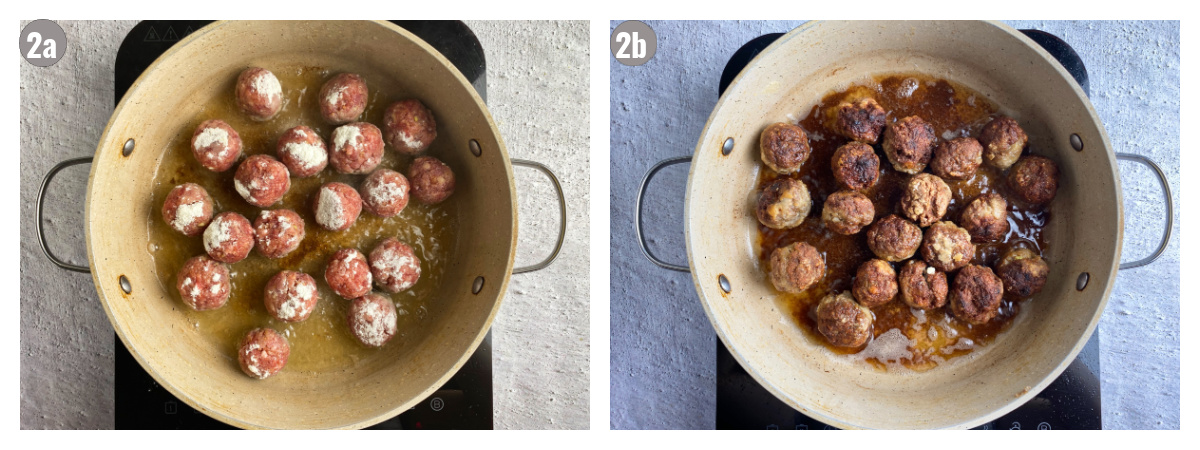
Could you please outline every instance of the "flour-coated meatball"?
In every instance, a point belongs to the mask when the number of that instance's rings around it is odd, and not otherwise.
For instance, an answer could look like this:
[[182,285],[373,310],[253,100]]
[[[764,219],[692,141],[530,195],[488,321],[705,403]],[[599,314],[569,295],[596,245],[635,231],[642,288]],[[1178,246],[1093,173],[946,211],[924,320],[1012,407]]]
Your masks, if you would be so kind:
[[373,279],[376,285],[387,292],[395,293],[410,289],[418,280],[421,273],[421,261],[410,246],[394,238],[387,238],[372,250],[368,258]]
[[357,191],[348,185],[337,182],[330,182],[321,186],[313,199],[314,216],[318,225],[327,230],[334,231],[343,231],[349,229],[356,221],[362,211],[362,200]]
[[368,91],[365,81],[360,75],[351,73],[339,73],[324,83],[318,95],[319,106],[322,118],[330,124],[342,124],[355,120],[364,112],[368,98]]
[[912,174],[920,173],[926,166],[932,157],[932,150],[937,138],[933,127],[921,118],[917,116],[908,116],[886,128],[884,135],[883,150],[896,171]]
[[208,255],[215,260],[229,264],[236,263],[246,258],[255,245],[256,240],[254,230],[247,219],[239,213],[227,211],[217,215],[205,230],[203,237],[203,245]]
[[257,67],[251,67],[241,72],[236,82],[235,91],[236,102],[239,108],[251,119],[257,121],[265,121],[275,117],[282,108],[283,102],[281,84],[274,74],[268,70]]
[[416,99],[408,99],[389,104],[384,113],[384,128],[388,145],[401,154],[406,155],[416,155],[426,150],[437,137],[437,124],[432,112],[421,102]]
[[411,196],[421,203],[433,205],[444,201],[453,194],[456,184],[454,173],[451,168],[439,159],[428,156],[423,156],[415,159],[410,166],[408,172],[408,178],[411,189]]
[[328,261],[324,274],[326,282],[335,293],[344,298],[349,299],[360,297],[370,292],[372,281],[372,276],[366,257],[356,249],[348,248],[343,248],[334,253]]
[[353,122],[339,127],[334,130],[331,141],[332,146],[330,150],[329,163],[338,173],[347,174],[365,174],[370,172],[378,166],[382,160],[384,150],[381,131],[374,125],[364,122]]
[[395,334],[397,330],[397,312],[392,301],[383,296],[376,294],[367,294],[352,301],[348,311],[347,323],[352,333],[362,344],[373,347],[380,347],[387,343]]
[[387,169],[380,168],[369,174],[358,189],[362,200],[364,209],[377,216],[384,217],[392,217],[402,212],[409,202],[410,184],[407,178],[397,172]]
[[242,154],[242,142],[239,134],[229,125],[220,119],[212,119],[201,123],[194,132],[191,142],[191,147],[194,157],[200,165],[214,172],[223,172],[232,167]]
[[880,161],[873,148],[860,142],[852,142],[843,145],[836,150],[831,161],[833,175],[839,184],[849,190],[860,190],[867,189],[875,185],[880,175]]
[[870,309],[856,302],[850,292],[846,291],[836,294],[830,293],[821,300],[816,309],[818,331],[834,346],[853,348],[864,346],[871,337],[874,318]]
[[810,155],[811,149],[807,135],[803,129],[797,125],[782,122],[772,124],[762,131],[759,142],[760,156],[764,164],[774,171],[781,174],[788,174],[797,172]]
[[856,234],[873,221],[875,213],[874,206],[870,199],[861,193],[850,191],[837,191],[826,198],[822,211],[822,223],[831,230],[837,233],[845,235]]
[[280,371],[286,364],[290,355],[290,346],[284,337],[274,330],[269,328],[258,328],[249,332],[240,343],[238,353],[238,362],[243,372],[252,378],[264,379]]
[[776,289],[783,292],[794,293],[802,292],[824,277],[826,267],[824,257],[813,246],[803,242],[798,242],[775,249],[772,253],[770,259],[770,278]]
[[182,301],[193,310],[202,311],[219,308],[227,302],[231,291],[231,287],[228,268],[223,264],[205,256],[196,256],[186,261],[176,277],[176,287],[181,296]]
[[254,230],[259,253],[268,258],[275,259],[282,258],[298,248],[305,236],[305,227],[303,218],[295,212],[287,209],[279,209],[275,210],[263,210],[255,221]]
[[301,178],[308,177],[318,174],[328,165],[328,154],[325,142],[314,130],[306,126],[297,126],[284,132],[277,142],[276,152],[279,159],[287,168],[291,176]]
[[808,215],[812,206],[811,196],[805,184],[799,180],[782,176],[768,184],[760,194],[757,202],[756,215],[760,223],[770,228],[777,229],[786,229],[798,226]]
[[1027,135],[1015,120],[1006,116],[997,116],[982,128],[978,139],[984,150],[983,159],[990,165],[1005,171],[1019,159],[1028,141]]
[[319,294],[315,280],[310,276],[302,272],[283,270],[276,274],[268,281],[264,291],[264,305],[269,315],[281,321],[290,323],[301,322],[307,319],[315,309],[319,298]]
[[259,207],[268,207],[281,201],[290,187],[290,175],[285,165],[271,156],[260,154],[251,156],[240,164],[234,176],[234,183],[235,191],[250,204]]
[[868,246],[876,256],[886,261],[893,262],[902,261],[911,257],[916,253],[921,243],[922,237],[921,229],[915,224],[905,219],[893,214],[876,221],[867,231],[867,240]]
[[212,219],[214,202],[210,196],[204,188],[194,183],[184,183],[173,188],[168,194],[165,200],[161,211],[163,219],[171,228],[187,236],[196,236],[203,232]]

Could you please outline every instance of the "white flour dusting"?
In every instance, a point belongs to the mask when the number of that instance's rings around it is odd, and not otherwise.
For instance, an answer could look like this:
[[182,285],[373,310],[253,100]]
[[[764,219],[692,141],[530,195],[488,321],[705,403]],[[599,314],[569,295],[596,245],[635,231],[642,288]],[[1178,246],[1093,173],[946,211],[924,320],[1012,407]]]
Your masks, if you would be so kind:
[[281,85],[276,77],[271,73],[267,71],[262,71],[256,76],[252,82],[253,89],[258,92],[258,93],[269,97],[280,98],[282,93]]
[[336,108],[340,100],[341,95],[348,87],[344,85],[330,91],[326,97],[326,102],[331,106]]
[[355,322],[355,333],[365,344],[378,347],[383,345],[391,335],[395,334],[396,326],[396,315],[394,309],[383,307],[373,301],[368,301],[358,314],[358,318]]
[[341,229],[345,224],[345,220],[343,208],[340,197],[335,191],[327,186],[321,189],[317,204],[317,214],[316,220],[323,226],[330,229]]
[[301,168],[308,169],[314,168],[326,163],[327,157],[326,151],[323,147],[305,142],[288,142],[284,148],[284,152],[297,161]]
[[203,237],[203,242],[206,252],[211,254],[216,250],[227,242],[232,238],[232,222],[226,218],[229,216],[220,216],[209,225],[204,232]]
[[182,232],[185,227],[204,215],[203,202],[192,202],[194,203],[182,204],[176,210],[175,216],[170,225],[176,230]]
[[358,127],[354,125],[346,125],[335,129],[333,136],[334,151],[344,151],[347,145],[357,145],[362,140],[362,135]]
[[374,188],[369,190],[368,194],[373,204],[378,205],[389,204],[402,198],[407,194],[408,186],[387,182],[382,182]]
[[402,131],[398,131],[397,133],[402,141],[407,147],[412,148],[419,148],[424,146],[424,142],[420,140],[416,139],[408,134]]
[[226,130],[218,127],[207,127],[199,134],[194,141],[194,149],[203,149],[218,143],[223,150],[221,154],[223,155],[225,150],[229,148],[229,136]]
[[253,202],[254,198],[246,187],[240,181],[235,179],[234,184],[235,189],[245,200]]

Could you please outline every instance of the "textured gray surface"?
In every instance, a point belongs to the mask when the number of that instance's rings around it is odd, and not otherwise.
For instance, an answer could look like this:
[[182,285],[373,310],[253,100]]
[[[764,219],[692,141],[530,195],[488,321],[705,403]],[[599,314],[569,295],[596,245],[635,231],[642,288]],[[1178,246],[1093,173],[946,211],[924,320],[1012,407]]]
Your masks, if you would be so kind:
[[[715,420],[715,336],[694,291],[689,274],[662,270],[645,259],[638,248],[632,224],[634,198],[640,178],[654,163],[665,158],[690,154],[716,101],[718,81],[726,60],[745,42],[762,34],[788,31],[802,22],[648,22],[659,37],[657,55],[644,66],[626,67],[610,59],[611,157],[611,363],[610,422],[613,428],[712,428]],[[1179,22],[1053,22],[1013,21],[1012,27],[1041,29],[1057,35],[1074,47],[1088,68],[1093,102],[1116,150],[1149,156],[1163,167],[1179,205]],[[1179,422],[1179,239],[1177,233],[1163,257],[1150,266],[1121,272],[1099,326],[1103,421],[1106,429],[1178,429]],[[1159,201],[1160,189],[1149,171],[1131,163],[1120,164],[1126,214],[1124,261],[1148,255],[1157,243],[1165,210]],[[644,204],[650,246],[665,260],[685,265],[682,218],[687,165],[660,172]]]
[[[488,63],[489,107],[512,157],[542,162],[558,173],[568,200],[568,235],[558,260],[544,271],[514,276],[493,328],[494,424],[497,428],[587,428],[589,412],[588,220],[589,115],[588,22],[469,22],[485,48]],[[120,41],[135,22],[61,22],[71,46],[62,62],[45,70],[21,63],[21,428],[111,428],[113,424],[113,333],[88,275],[63,272],[52,265],[41,255],[34,228],[35,195],[42,176],[58,161],[92,154],[113,108],[113,63]],[[549,182],[538,172],[515,168],[521,218],[517,265],[536,263],[549,252],[558,229],[558,208]],[[82,232],[82,214],[88,165],[63,171],[50,191],[46,209],[48,236],[61,257],[80,264],[86,262]]]

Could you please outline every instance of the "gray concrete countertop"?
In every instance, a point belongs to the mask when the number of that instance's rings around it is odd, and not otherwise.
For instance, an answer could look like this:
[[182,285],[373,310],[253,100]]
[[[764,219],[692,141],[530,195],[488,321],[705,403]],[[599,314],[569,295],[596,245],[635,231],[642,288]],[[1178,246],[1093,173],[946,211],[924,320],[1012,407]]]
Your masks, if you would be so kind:
[[[611,158],[611,404],[610,421],[612,428],[712,428],[715,423],[715,335],[697,297],[689,274],[660,269],[641,255],[632,226],[634,198],[642,176],[656,162],[673,156],[690,155],[718,98],[718,82],[726,61],[742,44],[763,34],[790,30],[803,22],[646,22],[657,32],[658,46],[656,56],[643,66],[627,67],[610,58]],[[1090,75],[1091,97],[1116,151],[1146,155],[1163,166],[1179,206],[1179,22],[1049,22],[1013,21],[1012,27],[1041,29],[1061,37],[1079,53]],[[1177,231],[1164,255],[1150,266],[1120,272],[1099,327],[1103,427],[1115,429],[1176,429],[1180,428],[1179,249],[1178,208],[1174,219]],[[1124,162],[1120,166],[1126,216],[1123,260],[1132,261],[1150,253],[1160,237],[1165,209],[1160,203],[1160,188],[1147,169]],[[683,237],[683,199],[687,174],[686,165],[662,171],[646,201],[646,231],[651,247],[665,260],[686,265]]]
[[[493,326],[494,427],[577,429],[589,426],[589,314],[588,287],[589,121],[589,28],[587,22],[468,22],[486,49],[489,107],[512,157],[546,163],[561,179],[568,203],[568,233],[558,260],[545,270],[514,276]],[[136,22],[60,22],[70,41],[64,59],[51,68],[37,68],[21,61],[21,357],[21,428],[113,428],[113,334],[89,275],[61,271],[44,258],[38,246],[34,224],[35,197],[42,177],[58,161],[92,154],[113,110],[113,65],[120,42]],[[558,229],[558,209],[550,183],[539,172],[515,168],[521,221],[516,265],[534,264],[549,253]],[[87,165],[62,171],[49,195],[46,207],[48,236],[60,256],[77,263],[86,262],[82,218]]]

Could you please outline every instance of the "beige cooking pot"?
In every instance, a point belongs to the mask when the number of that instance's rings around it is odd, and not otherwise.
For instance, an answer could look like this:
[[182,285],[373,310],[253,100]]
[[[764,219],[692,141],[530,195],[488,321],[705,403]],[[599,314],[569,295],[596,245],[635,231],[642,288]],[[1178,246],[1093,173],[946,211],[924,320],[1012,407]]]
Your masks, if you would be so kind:
[[[117,334],[143,368],[171,393],[198,410],[225,423],[245,428],[362,428],[404,412],[439,388],[462,366],[488,332],[512,274],[548,266],[560,250],[566,223],[562,190],[553,174],[541,164],[511,160],[485,104],[459,71],[431,46],[403,29],[386,22],[217,22],[192,33],[157,59],[132,86],[114,112],[95,153],[86,196],[85,231],[90,268],[100,299]],[[232,95],[226,82],[250,65],[299,63],[356,72],[381,84],[394,83],[420,95],[438,117],[438,141],[451,143],[436,155],[455,170],[458,181],[455,197],[459,226],[454,255],[436,295],[440,311],[411,346],[389,346],[353,371],[307,372],[285,370],[266,380],[255,380],[237,371],[226,348],[213,346],[186,321],[174,296],[159,281],[148,247],[149,224],[160,206],[150,201],[157,167],[171,141],[191,129],[202,105],[219,96]],[[563,213],[557,244],[550,257],[533,266],[513,269],[517,235],[517,205],[511,164],[524,164],[546,172],[555,186]],[[38,202],[38,233],[48,257],[63,268],[87,272],[89,268],[68,265],[50,254],[41,231],[42,193],[58,169],[92,159],[84,158],[57,165],[44,179]]]
[[[971,428],[988,422],[1031,400],[1067,367],[1092,334],[1112,288],[1120,259],[1123,228],[1123,207],[1116,157],[1127,158],[1149,164],[1167,190],[1165,177],[1155,164],[1136,155],[1115,155],[1098,116],[1078,84],[1052,56],[1019,31],[994,22],[823,22],[806,24],[779,38],[748,64],[722,95],[707,123],[691,160],[685,211],[688,266],[673,266],[650,255],[640,231],[640,204],[646,182],[661,168],[690,158],[664,160],[648,172],[638,196],[638,235],[647,256],[662,267],[690,271],[706,313],[722,342],[748,373],[779,399],[808,416],[838,428]],[[987,346],[922,373],[884,372],[827,351],[784,312],[758,261],[754,207],[759,169],[758,133],[768,125],[806,112],[826,94],[877,74],[918,72],[959,82],[985,94],[1025,126],[1033,147],[1057,161],[1063,174],[1044,235],[1049,247],[1045,257],[1051,268],[1046,288],[1028,303],[1008,329]],[[1171,231],[1170,195],[1167,191],[1167,228],[1156,255],[1123,267],[1135,267],[1152,261],[1165,247]]]

